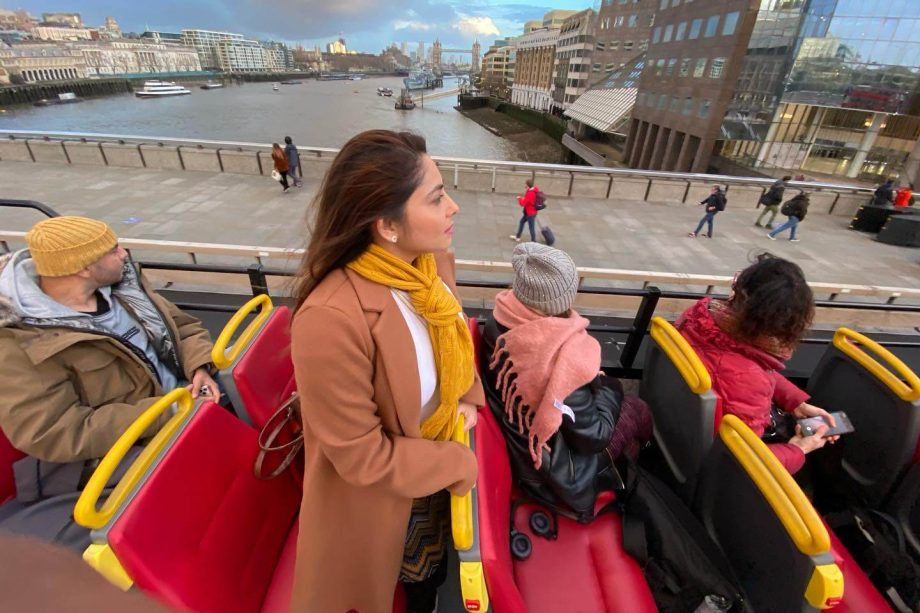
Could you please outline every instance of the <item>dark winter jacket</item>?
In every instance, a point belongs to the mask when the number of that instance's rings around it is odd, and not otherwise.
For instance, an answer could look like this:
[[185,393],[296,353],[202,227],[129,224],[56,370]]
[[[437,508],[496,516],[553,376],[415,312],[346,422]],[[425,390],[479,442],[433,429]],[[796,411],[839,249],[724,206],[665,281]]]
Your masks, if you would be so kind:
[[893,182],[888,181],[877,188],[874,193],[872,205],[873,204],[877,206],[882,206],[890,204],[894,201],[894,189]]
[[299,167],[299,153],[297,147],[292,143],[286,145],[284,150],[287,158],[289,169],[295,169]]
[[[771,408],[773,404],[789,413],[810,397],[778,372],[785,366],[782,360],[764,350],[734,338],[718,326],[710,311],[710,298],[704,298],[685,311],[675,324],[701,359],[712,379],[712,389],[720,399],[723,414],[736,415],[759,436],[763,436],[765,430],[771,423]],[[799,447],[786,443],[768,445],[791,474],[796,472],[804,465],[805,455]]]
[[724,192],[719,190],[709,195],[705,200],[700,203],[704,205],[707,212],[719,212],[724,211],[727,201]]
[[[614,482],[612,464],[606,448],[610,441],[619,413],[624,393],[601,384],[598,379],[570,394],[563,402],[574,412],[575,420],[564,415],[560,429],[548,442],[551,449],[548,462],[545,454],[541,469],[535,469],[529,452],[527,435],[519,433],[517,426],[510,423],[506,416],[504,403],[496,386],[496,375],[501,370],[502,360],[494,370],[485,369],[482,377],[488,404],[501,427],[508,447],[511,466],[516,481],[527,495],[543,503],[574,515],[580,521],[586,522],[592,520],[595,500],[600,491],[611,488]],[[498,337],[508,329],[490,318],[484,329],[482,341],[482,363],[488,364]]]
[[782,200],[786,187],[786,183],[778,179],[760,199],[760,203],[767,206],[779,204]]
[[809,197],[805,194],[800,193],[785,203],[782,210],[783,214],[789,217],[795,216],[800,221],[804,221],[810,202]]

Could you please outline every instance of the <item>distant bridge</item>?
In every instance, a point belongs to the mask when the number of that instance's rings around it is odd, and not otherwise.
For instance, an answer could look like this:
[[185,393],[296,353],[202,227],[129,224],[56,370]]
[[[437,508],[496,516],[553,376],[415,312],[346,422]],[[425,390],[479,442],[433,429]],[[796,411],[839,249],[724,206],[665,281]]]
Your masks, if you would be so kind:
[[420,106],[424,106],[426,100],[430,101],[460,94],[460,88],[456,88],[454,89],[448,90],[430,94],[425,94],[423,90],[417,97]]

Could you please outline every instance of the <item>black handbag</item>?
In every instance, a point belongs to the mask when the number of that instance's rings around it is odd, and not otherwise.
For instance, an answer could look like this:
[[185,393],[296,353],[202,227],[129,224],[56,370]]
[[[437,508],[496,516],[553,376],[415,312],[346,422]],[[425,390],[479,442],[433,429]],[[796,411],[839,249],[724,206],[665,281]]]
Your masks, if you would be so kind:
[[775,405],[771,405],[771,423],[764,431],[762,439],[765,443],[771,444],[788,442],[796,433],[797,420],[793,414],[783,410]]

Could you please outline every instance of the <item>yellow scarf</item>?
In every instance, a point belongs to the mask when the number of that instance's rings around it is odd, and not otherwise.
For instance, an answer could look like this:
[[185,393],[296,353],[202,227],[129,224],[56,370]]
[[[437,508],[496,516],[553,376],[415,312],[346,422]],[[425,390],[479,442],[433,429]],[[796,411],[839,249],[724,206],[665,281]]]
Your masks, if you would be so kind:
[[474,381],[473,348],[469,330],[460,315],[461,305],[437,274],[434,256],[430,252],[419,256],[413,266],[374,244],[347,266],[366,279],[389,287],[408,292],[414,310],[427,321],[440,387],[440,404],[434,413],[420,425],[423,438],[431,440],[449,440],[457,419],[459,398],[470,389]]

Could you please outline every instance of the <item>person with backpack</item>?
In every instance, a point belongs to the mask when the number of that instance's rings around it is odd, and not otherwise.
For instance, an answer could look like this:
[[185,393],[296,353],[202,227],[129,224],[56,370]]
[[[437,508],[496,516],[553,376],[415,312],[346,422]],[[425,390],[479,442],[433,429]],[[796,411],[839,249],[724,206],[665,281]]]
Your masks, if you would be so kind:
[[766,228],[773,229],[773,222],[779,212],[779,206],[782,201],[784,192],[787,186],[787,182],[793,177],[787,175],[773,183],[767,192],[761,196],[758,205],[764,205],[764,209],[757,219],[754,225],[758,227],[765,227],[762,223],[764,217],[770,214],[770,219],[765,225]]
[[528,224],[531,242],[536,242],[536,233],[535,228],[537,212],[545,207],[545,197],[542,191],[534,185],[533,179],[527,179],[525,183],[527,188],[524,195],[518,198],[518,203],[523,209],[523,213],[519,223],[517,234],[509,235],[509,239],[519,242],[525,223]]
[[717,185],[712,187],[710,196],[709,196],[699,204],[705,207],[705,214],[694,231],[688,234],[691,237],[697,237],[699,234],[704,224],[708,225],[707,237],[711,239],[713,236],[713,223],[715,215],[725,209],[727,202],[725,195],[720,186]]
[[884,206],[892,204],[894,201],[894,179],[890,178],[875,190],[871,204],[875,206]]
[[791,228],[790,241],[795,242],[800,241],[796,237],[796,231],[798,224],[804,220],[810,203],[809,195],[804,192],[800,193],[785,203],[781,209],[781,213],[789,218],[780,228],[775,229],[766,236],[772,240],[776,240],[776,235],[786,230]]

